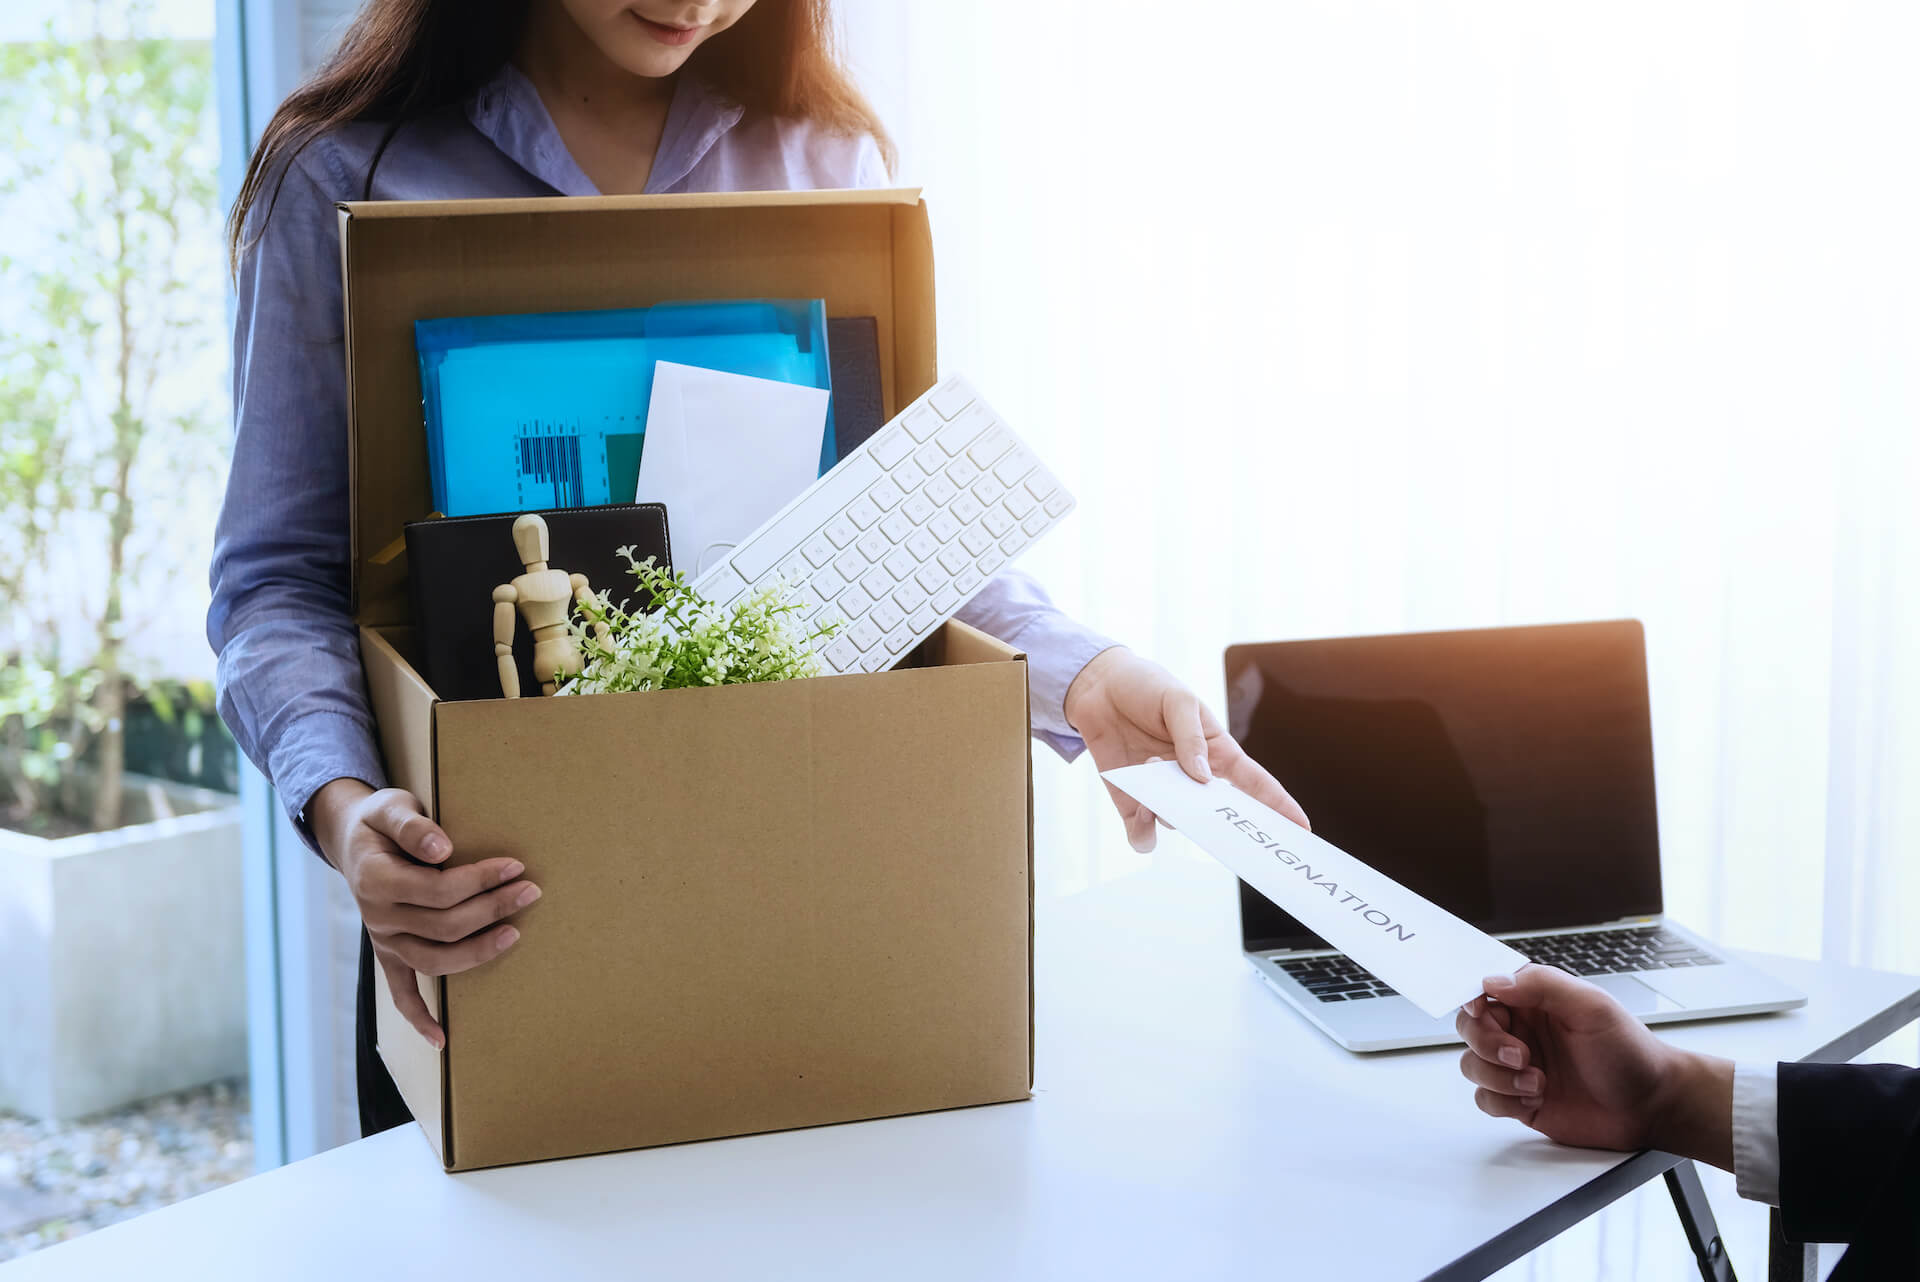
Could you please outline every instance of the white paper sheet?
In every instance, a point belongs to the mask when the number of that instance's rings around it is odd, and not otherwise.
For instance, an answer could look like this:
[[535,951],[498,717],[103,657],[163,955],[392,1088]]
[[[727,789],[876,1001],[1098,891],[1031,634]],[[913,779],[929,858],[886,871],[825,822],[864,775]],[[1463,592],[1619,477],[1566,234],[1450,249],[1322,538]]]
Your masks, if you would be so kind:
[[825,390],[661,361],[656,365],[636,492],[636,501],[665,503],[676,569],[695,577],[807,487],[818,474],[829,394]]
[[1437,1019],[1481,993],[1483,977],[1512,973],[1527,962],[1526,957],[1290,821],[1219,777],[1204,785],[1190,778],[1176,762],[1166,761],[1104,771],[1106,781],[1144,805],[1304,925]]

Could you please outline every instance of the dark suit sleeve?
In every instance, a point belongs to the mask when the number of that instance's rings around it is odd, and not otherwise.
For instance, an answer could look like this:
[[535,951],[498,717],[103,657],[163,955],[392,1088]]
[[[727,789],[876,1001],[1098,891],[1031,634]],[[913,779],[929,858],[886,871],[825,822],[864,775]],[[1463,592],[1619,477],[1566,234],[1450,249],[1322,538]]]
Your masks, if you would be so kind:
[[[1920,1266],[1920,1070],[1891,1065],[1833,1065],[1786,1063],[1779,1065],[1777,1105],[1780,1146],[1780,1207],[1786,1236],[1794,1242],[1854,1242],[1846,1260],[1867,1256],[1888,1267]],[[1886,1276],[1920,1276],[1904,1271]]]

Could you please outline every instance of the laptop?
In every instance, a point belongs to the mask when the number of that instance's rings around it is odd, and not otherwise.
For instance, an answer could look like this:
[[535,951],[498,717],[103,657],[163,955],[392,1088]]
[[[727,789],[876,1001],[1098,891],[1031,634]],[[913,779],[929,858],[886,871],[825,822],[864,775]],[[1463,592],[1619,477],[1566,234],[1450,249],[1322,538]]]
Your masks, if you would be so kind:
[[[1664,917],[1644,632],[1638,620],[1234,645],[1224,654],[1229,728],[1248,754],[1274,775],[1306,809],[1317,834],[1539,962],[1551,963],[1600,985],[1648,1024],[1784,1010],[1805,1004],[1805,996]],[[1262,979],[1335,1042],[1353,1051],[1373,1051],[1457,1042],[1451,1014],[1437,1021],[1339,953],[1245,883],[1240,884],[1242,947]]]

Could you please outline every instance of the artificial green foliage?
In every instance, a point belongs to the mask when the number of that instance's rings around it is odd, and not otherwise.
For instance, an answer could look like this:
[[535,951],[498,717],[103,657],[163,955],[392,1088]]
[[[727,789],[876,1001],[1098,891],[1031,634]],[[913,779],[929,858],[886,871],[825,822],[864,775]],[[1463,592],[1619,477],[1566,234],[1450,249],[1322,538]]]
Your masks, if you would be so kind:
[[631,547],[619,549],[636,579],[641,607],[631,611],[616,603],[606,588],[577,606],[579,616],[569,626],[583,658],[582,672],[570,681],[557,676],[559,695],[640,691],[772,681],[821,675],[822,670],[811,643],[834,634],[834,626],[808,630],[798,617],[803,607],[783,584],[749,593],[726,606],[716,605],[692,589],[681,575],[657,566],[652,557],[636,562]]

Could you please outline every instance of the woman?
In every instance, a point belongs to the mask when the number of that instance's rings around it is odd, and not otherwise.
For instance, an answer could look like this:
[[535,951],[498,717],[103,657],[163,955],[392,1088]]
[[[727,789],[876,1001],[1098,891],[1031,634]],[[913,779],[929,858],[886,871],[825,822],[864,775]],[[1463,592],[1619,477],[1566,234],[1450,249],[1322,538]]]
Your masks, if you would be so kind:
[[[413,975],[463,972],[513,947],[519,931],[504,920],[539,896],[516,860],[494,859],[442,872],[453,846],[412,795],[385,787],[348,604],[350,573],[346,396],[335,202],[874,186],[887,182],[890,150],[878,121],[831,55],[827,0],[369,0],[330,63],[284,103],[264,132],[229,223],[239,283],[235,339],[235,454],[212,565],[208,636],[217,653],[221,713],[250,757],[275,784],[303,836],[347,879],[366,926],[360,977],[360,1073],[362,1125],[369,1133],[408,1119],[371,1046],[371,962],[379,961],[405,1017],[436,1046],[445,1038],[418,996]],[[1070,760],[1085,747],[1102,769],[1170,755],[1201,780],[1215,770],[1304,823],[1304,816],[1275,781],[1243,754],[1194,695],[1164,671],[1065,617],[1030,578],[1007,572],[987,585],[959,616],[1030,654],[1032,732]],[[1153,848],[1154,817],[1113,792],[1135,849]]]

